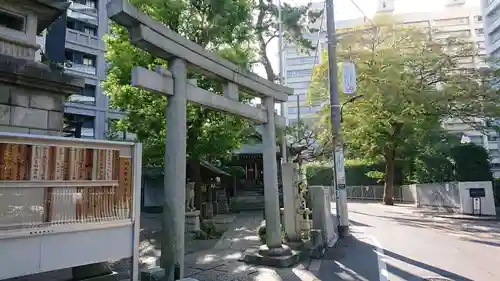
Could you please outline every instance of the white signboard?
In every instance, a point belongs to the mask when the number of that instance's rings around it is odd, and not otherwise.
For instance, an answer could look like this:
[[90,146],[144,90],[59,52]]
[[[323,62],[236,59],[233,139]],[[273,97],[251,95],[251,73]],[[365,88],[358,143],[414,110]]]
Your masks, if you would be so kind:
[[342,84],[343,92],[346,94],[354,94],[356,91],[356,76],[355,67],[354,63],[347,61],[346,61],[342,63]]
[[341,184],[345,185],[345,174],[344,159],[343,150],[341,149],[335,151],[335,157],[337,172],[336,170],[337,176],[337,181],[338,179],[337,185],[341,185]]

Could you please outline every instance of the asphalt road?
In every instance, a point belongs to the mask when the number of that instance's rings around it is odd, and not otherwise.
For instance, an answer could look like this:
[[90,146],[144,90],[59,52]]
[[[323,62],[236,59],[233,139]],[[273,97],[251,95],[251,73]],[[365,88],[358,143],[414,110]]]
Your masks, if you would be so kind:
[[500,281],[500,221],[470,221],[439,218],[426,216],[416,213],[414,208],[409,206],[385,206],[379,203],[349,202],[349,216],[351,228],[351,237],[339,239],[335,247],[329,250],[322,261],[318,276],[322,281],[351,280],[386,281],[415,280]]

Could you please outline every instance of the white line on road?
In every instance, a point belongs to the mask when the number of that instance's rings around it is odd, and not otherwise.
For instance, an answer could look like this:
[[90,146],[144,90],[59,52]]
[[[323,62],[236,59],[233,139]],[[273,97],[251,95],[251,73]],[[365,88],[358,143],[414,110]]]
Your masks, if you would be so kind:
[[387,281],[389,280],[388,276],[388,272],[386,266],[386,257],[384,253],[383,249],[380,243],[375,237],[371,236],[373,243],[376,248],[375,253],[376,251],[379,270],[379,281]]

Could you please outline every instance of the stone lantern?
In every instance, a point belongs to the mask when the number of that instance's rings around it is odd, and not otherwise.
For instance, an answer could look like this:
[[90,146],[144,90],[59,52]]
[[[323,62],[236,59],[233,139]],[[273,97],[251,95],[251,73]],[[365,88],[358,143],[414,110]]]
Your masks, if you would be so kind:
[[36,42],[37,35],[51,25],[61,14],[65,13],[71,3],[55,0],[2,0],[0,4],[0,131],[7,132],[46,135],[61,135],[63,126],[64,104],[66,96],[80,92],[84,86],[84,79],[64,74],[64,66],[47,63],[46,64],[35,62],[35,52],[41,48]]

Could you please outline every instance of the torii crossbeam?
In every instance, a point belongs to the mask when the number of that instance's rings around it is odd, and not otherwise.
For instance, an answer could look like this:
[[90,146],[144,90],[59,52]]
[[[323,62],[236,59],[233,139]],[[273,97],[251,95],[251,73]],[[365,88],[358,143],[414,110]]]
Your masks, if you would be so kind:
[[[158,66],[154,71],[139,67],[135,67],[132,72],[132,85],[168,97],[166,112],[165,168],[165,189],[163,210],[164,214],[164,238],[162,242],[162,267],[165,268],[166,280],[173,280],[176,265],[180,270],[180,277],[183,276],[184,259],[185,197],[186,159],[186,106],[188,101],[231,114],[238,115],[263,125],[263,145],[265,212],[267,240],[260,252],[263,256],[279,258],[285,260],[284,256],[290,256],[292,261],[297,259],[288,248],[281,244],[281,236],[277,174],[275,125],[283,129],[286,123],[284,117],[276,114],[274,109],[275,101],[286,102],[289,95],[293,94],[293,89],[276,84],[241,68],[179,35],[140,11],[125,0],[112,0],[107,6],[109,18],[128,29],[130,42],[134,45],[158,57],[168,60],[168,71]],[[222,96],[197,87],[195,82],[187,80],[187,70],[224,82],[224,96]],[[239,102],[239,89],[244,92],[261,98],[264,105],[260,108]]]

